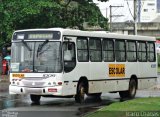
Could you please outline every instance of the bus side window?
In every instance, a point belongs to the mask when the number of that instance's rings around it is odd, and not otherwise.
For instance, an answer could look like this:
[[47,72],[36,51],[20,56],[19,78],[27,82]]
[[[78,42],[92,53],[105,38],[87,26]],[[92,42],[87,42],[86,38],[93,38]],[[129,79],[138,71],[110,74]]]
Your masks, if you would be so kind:
[[139,41],[138,44],[138,60],[141,62],[146,62],[147,60],[147,49],[146,42],[142,41]]
[[78,61],[81,62],[88,62],[89,61],[89,57],[88,46],[88,42],[87,38],[82,37],[78,37],[77,40],[77,53]]
[[69,72],[73,70],[74,69],[76,64],[75,49],[75,44],[72,42],[64,42],[63,45],[63,51],[64,65],[64,70],[65,72]]
[[137,55],[136,51],[137,49],[136,45],[136,41],[127,41],[127,47],[126,45],[127,49],[127,59],[129,62],[133,62],[137,61]]
[[102,50],[101,43],[101,39],[97,38],[90,38],[89,43],[89,44],[90,58],[91,62],[101,62],[102,60]]
[[151,62],[155,62],[156,59],[155,54],[155,46],[154,42],[148,42],[147,47],[148,45],[147,49],[148,61]]
[[123,40],[116,40],[115,43],[115,55],[116,61],[121,62],[127,61],[126,60],[126,54],[125,41]]
[[114,61],[114,44],[113,40],[105,39],[103,39],[103,60],[106,62],[110,62]]

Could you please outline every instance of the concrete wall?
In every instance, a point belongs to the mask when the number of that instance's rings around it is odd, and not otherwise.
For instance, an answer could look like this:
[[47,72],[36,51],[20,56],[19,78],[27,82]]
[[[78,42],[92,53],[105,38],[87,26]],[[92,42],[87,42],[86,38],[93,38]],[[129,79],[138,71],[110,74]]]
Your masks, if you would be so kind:
[[[138,23],[137,26],[137,34],[140,35],[149,36],[153,36],[159,38],[160,38],[160,23]],[[116,33],[126,34],[133,35],[133,25],[134,27],[133,23],[112,23],[112,31]]]

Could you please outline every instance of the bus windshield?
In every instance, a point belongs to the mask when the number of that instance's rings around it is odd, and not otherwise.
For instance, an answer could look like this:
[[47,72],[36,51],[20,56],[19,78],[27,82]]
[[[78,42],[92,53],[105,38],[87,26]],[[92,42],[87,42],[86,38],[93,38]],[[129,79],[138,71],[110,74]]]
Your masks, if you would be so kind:
[[13,42],[12,45],[12,53],[11,68],[11,72],[39,72],[58,73],[62,71],[62,65],[61,48],[61,42],[45,41],[37,42],[25,41],[21,41],[19,42]]

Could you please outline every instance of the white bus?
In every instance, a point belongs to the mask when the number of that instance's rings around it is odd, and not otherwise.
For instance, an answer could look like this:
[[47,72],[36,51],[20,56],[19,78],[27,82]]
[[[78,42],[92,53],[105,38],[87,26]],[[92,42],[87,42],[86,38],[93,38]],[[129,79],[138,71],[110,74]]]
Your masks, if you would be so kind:
[[35,29],[23,30],[15,31],[13,35],[11,50],[11,64],[10,79],[9,94],[30,94],[31,102],[38,103],[40,100],[41,96],[46,97],[57,97],[75,97],[75,101],[80,103],[84,101],[84,97],[86,94],[92,96],[99,96],[105,92],[119,92],[121,98],[134,98],[136,93],[136,89],[141,89],[148,88],[156,84],[157,80],[157,63],[156,58],[155,43],[156,39],[154,37],[136,36],[115,34],[102,32],[88,31],[84,31],[67,29],[55,28],[49,29]]

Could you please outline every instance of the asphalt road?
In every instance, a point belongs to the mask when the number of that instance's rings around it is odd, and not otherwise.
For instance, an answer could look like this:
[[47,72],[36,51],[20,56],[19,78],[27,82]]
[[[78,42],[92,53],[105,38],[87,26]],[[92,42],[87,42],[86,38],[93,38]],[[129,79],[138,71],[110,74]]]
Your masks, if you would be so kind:
[[[113,103],[122,101],[120,98],[118,93],[114,93],[112,94],[108,93],[102,94],[101,98],[99,99],[92,98],[86,97],[85,102],[82,104],[76,103],[74,100],[74,98],[46,98],[42,97],[41,99],[41,103],[38,105],[32,104],[31,100],[30,102],[30,97],[26,95],[25,96],[15,95],[9,95],[8,92],[8,87],[9,83],[5,82],[1,82],[0,85],[1,89],[0,92],[0,108],[1,112],[0,113],[0,117],[11,117],[9,116],[16,117],[74,117],[83,116],[88,113],[92,112],[104,106],[109,105]],[[143,90],[138,90],[137,93],[136,98],[147,97],[155,97],[160,96],[160,89],[155,89],[151,88],[153,89]]]

